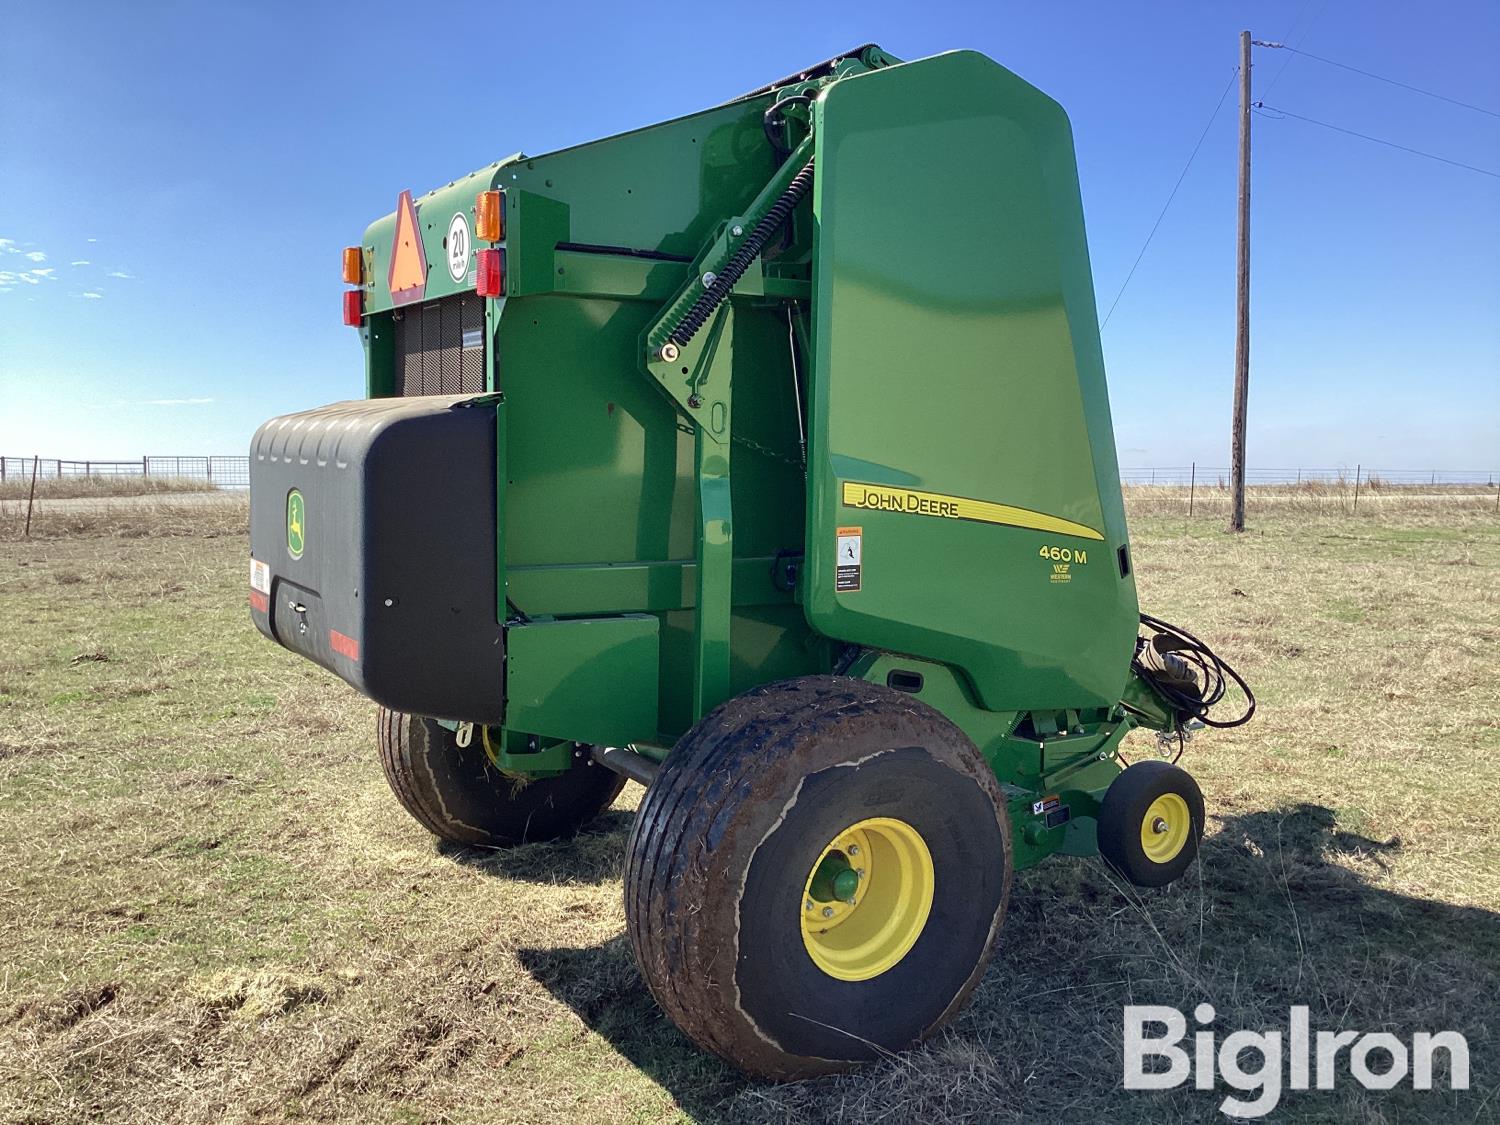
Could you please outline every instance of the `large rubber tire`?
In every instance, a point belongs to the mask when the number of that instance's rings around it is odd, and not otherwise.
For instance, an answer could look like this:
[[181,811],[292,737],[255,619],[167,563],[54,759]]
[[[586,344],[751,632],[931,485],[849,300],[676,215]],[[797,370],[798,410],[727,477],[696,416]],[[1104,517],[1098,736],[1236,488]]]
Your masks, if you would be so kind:
[[[722,705],[690,730],[669,755],[642,805],[628,845],[624,888],[628,930],[642,972],[660,1006],[692,1040],[749,1074],[784,1081],[836,1071],[916,1044],[957,1014],[981,978],[1003,919],[1012,875],[1011,834],[1004,801],[992,771],[970,741],[946,718],[908,695],[849,677],[809,677],[757,688]],[[867,980],[838,979],[818,966],[803,931],[804,887],[824,848],[850,826],[871,818],[894,818],[919,833],[930,855],[931,906],[914,944],[890,966]]]
[[[1204,828],[1204,802],[1198,785],[1186,771],[1166,761],[1146,760],[1130,765],[1116,777],[1107,790],[1097,818],[1098,851],[1108,864],[1136,886],[1161,887],[1174,881],[1184,873],[1197,856]],[[1187,817],[1179,847],[1169,858],[1149,855],[1143,839],[1152,833],[1152,823],[1163,810],[1170,820],[1172,808]],[[1167,838],[1169,825],[1164,824],[1160,835]]]
[[563,776],[525,781],[494,768],[477,739],[468,748],[460,748],[453,733],[433,720],[380,708],[377,721],[378,746],[388,783],[401,805],[427,830],[446,841],[475,846],[507,846],[571,836],[611,804],[623,786],[624,778],[595,763],[587,753],[575,755],[571,770]]

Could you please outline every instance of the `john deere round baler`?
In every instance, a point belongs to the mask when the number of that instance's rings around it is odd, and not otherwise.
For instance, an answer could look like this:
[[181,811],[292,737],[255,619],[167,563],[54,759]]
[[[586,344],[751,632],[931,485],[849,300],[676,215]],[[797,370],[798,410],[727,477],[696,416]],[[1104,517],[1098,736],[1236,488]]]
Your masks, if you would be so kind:
[[661,1006],[695,1042],[754,1074],[784,1079],[838,1069],[917,1042],[955,1015],[977,983],[1000,931],[1013,872],[1054,855],[1101,856],[1133,883],[1159,887],[1192,863],[1203,828],[1203,799],[1189,774],[1163,758],[1124,766],[1117,749],[1132,727],[1153,728],[1174,753],[1236,677],[1192,636],[1138,612],[1069,124],[1058,104],[985,56],[961,51],[905,64],[870,45],[701,113],[541,156],[515,155],[395,208],[344,254],[345,316],[364,342],[366,398],[272,419],[255,434],[251,465],[251,612],[261,632],[337,674],[379,704],[379,754],[396,797],[434,835],[466,844],[507,846],[571,835],[611,803],[627,776],[647,786],[628,846],[624,908],[641,971]]

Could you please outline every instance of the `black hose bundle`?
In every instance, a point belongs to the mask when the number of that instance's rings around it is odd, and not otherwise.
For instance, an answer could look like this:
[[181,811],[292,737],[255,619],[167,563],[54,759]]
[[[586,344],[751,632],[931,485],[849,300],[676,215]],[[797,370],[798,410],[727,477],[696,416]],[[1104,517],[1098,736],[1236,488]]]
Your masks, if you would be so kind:
[[810,160],[796,175],[720,272],[673,328],[667,339],[679,347],[686,346],[728,295],[809,189],[813,181],[814,161]]
[[[1256,706],[1254,695],[1243,678],[1204,643],[1182,629],[1143,612],[1139,619],[1153,634],[1139,641],[1131,670],[1145,681],[1181,715],[1186,714],[1211,727],[1223,729],[1243,725],[1253,716]],[[1224,698],[1230,681],[1237,686],[1247,700],[1244,712],[1232,720],[1217,720],[1209,717],[1209,711]]]

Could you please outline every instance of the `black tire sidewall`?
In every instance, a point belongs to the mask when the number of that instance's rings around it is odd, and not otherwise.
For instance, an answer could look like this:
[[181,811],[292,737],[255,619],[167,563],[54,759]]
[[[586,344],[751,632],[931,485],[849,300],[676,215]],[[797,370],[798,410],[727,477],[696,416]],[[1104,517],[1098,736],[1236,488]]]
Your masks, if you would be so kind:
[[[1097,821],[1099,852],[1108,864],[1135,885],[1145,887],[1162,887],[1178,879],[1196,859],[1204,829],[1205,807],[1200,789],[1189,773],[1174,764],[1162,760],[1133,763],[1117,777],[1106,792]],[[1157,863],[1146,856],[1140,841],[1140,827],[1152,803],[1167,793],[1179,794],[1188,804],[1191,822],[1190,832],[1181,852],[1168,863]]]
[[525,779],[502,772],[489,761],[476,732],[474,744],[460,748],[454,733],[428,717],[410,716],[394,732],[404,743],[397,758],[405,789],[412,792],[420,809],[412,810],[428,829],[451,842],[474,846],[503,846],[554,839],[576,833],[581,826],[599,814],[619,792],[624,780],[591,760],[585,751],[575,752],[569,772],[560,776]]
[[[978,963],[986,957],[1005,901],[1009,878],[1007,845],[990,796],[971,779],[917,746],[884,751],[858,764],[832,766],[807,775],[780,821],[753,852],[739,902],[740,941],[736,977],[740,1007],[757,1028],[790,1054],[815,1058],[863,1060],[906,1048],[943,1019],[970,983]],[[934,897],[929,917],[916,943],[894,967],[867,981],[843,981],[821,971],[804,946],[800,923],[803,885],[822,849],[851,824],[874,817],[891,817],[911,825],[925,841],[934,862]]]

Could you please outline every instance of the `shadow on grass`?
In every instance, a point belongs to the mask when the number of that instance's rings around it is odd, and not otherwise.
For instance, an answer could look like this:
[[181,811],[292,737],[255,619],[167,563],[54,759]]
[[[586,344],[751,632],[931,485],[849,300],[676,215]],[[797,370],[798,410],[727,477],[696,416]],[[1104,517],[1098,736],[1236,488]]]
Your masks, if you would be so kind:
[[548,884],[601,883],[620,878],[626,843],[634,817],[632,811],[612,809],[604,812],[574,838],[502,848],[472,847],[439,840],[433,844],[437,854],[496,877]]
[[1213,1029],[1220,1038],[1235,1029],[1285,1029],[1291,1005],[1308,1005],[1314,1030],[1392,1031],[1406,1041],[1415,1030],[1458,1030],[1469,1038],[1472,1090],[1451,1093],[1440,1069],[1433,1091],[1364,1091],[1341,1064],[1335,1091],[1284,1092],[1276,1117],[1291,1120],[1480,1120],[1496,1109],[1500,1053],[1494,1032],[1500,1005],[1500,914],[1395,893],[1379,885],[1402,851],[1398,840],[1377,841],[1340,828],[1335,812],[1318,804],[1219,817],[1218,829],[1205,842],[1201,862],[1175,888],[1145,893],[1121,886],[1097,861],[1052,861],[1018,878],[996,957],[973,1001],[950,1031],[896,1060],[849,1075],[776,1086],[748,1082],[686,1040],[657,1010],[635,968],[625,936],[588,948],[522,949],[519,960],[532,976],[666,1090],[697,1120],[827,1120],[858,1115],[897,1120],[962,1118],[991,1121],[1031,1121],[1089,1110],[1119,1121],[1197,1121],[1216,1117],[1227,1088],[1139,1093],[1121,1089],[1122,1008],[1126,1004],[1168,1004],[1186,1012],[1205,999],[1219,1010]]

